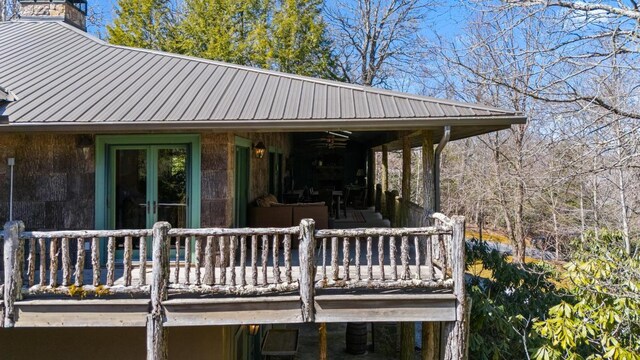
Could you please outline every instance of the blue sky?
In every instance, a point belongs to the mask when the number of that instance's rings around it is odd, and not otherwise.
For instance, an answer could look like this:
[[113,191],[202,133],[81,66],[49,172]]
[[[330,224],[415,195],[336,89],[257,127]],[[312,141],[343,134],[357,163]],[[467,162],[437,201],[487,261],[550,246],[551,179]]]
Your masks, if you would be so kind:
[[[427,26],[434,28],[441,34],[454,35],[458,34],[464,27],[465,19],[468,11],[460,0],[442,0],[441,5],[434,8],[430,15]],[[118,0],[88,0],[88,6],[93,8],[103,14],[105,25],[111,23],[115,13],[115,7]],[[98,28],[89,26],[88,32],[98,36],[106,33],[105,28]],[[328,0],[325,6],[331,6],[332,1]]]

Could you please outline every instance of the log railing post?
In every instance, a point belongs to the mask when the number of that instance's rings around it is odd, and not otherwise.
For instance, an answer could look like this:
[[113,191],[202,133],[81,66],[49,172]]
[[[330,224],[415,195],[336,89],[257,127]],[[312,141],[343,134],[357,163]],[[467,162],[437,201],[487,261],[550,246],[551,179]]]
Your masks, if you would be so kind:
[[311,219],[302,219],[300,225],[300,234],[299,257],[300,271],[299,288],[302,305],[302,316],[303,322],[314,322],[315,318],[314,303],[315,279],[316,270],[315,257],[315,222]]
[[380,213],[382,212],[382,199],[383,193],[382,188],[382,184],[376,184],[375,191],[375,205],[374,203],[375,208],[375,212]]
[[452,277],[454,281],[454,293],[456,297],[456,321],[445,324],[443,339],[445,347],[444,360],[450,360],[459,359],[466,360],[467,356],[468,339],[466,327],[469,325],[466,319],[466,310],[467,302],[465,290],[465,240],[464,236],[465,228],[465,219],[461,216],[452,216],[453,226],[451,239],[452,257],[451,261],[452,273]]
[[157,222],[153,228],[153,261],[152,280],[150,292],[151,294],[151,312],[147,318],[147,360],[164,360],[168,359],[168,335],[166,331],[163,327],[163,321],[164,315],[161,302],[167,299],[167,295],[169,280],[169,249],[168,232],[171,226],[166,222]]
[[21,299],[22,277],[21,267],[23,266],[21,255],[23,250],[19,240],[20,232],[24,231],[24,224],[20,221],[9,221],[4,226],[4,245],[3,243],[4,256],[4,320],[3,318],[4,327],[10,328],[14,326],[15,320],[14,302]]

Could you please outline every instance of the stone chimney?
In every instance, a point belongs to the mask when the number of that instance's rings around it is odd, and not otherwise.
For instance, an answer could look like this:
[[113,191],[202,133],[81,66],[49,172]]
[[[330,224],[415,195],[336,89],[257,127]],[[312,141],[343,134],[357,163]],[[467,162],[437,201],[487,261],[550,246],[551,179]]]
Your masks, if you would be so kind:
[[52,20],[63,21],[72,25],[86,32],[86,20],[87,4],[86,0],[20,0],[20,18],[23,20]]

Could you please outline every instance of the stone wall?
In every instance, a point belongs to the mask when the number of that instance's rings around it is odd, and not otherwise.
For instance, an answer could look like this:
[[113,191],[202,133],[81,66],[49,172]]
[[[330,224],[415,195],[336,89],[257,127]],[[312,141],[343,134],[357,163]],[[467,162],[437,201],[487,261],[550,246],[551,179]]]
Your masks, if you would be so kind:
[[[267,148],[272,147],[279,149],[283,154],[283,158],[287,159],[290,155],[291,147],[291,134],[287,133],[201,133],[202,155],[201,167],[202,171],[201,196],[201,227],[212,227],[221,226],[228,227],[233,225],[233,209],[235,189],[235,142],[236,136],[250,140],[254,144],[262,141]],[[253,202],[257,197],[267,194],[269,186],[268,173],[269,160],[267,155],[261,159],[256,159],[252,150],[250,164],[249,202]],[[284,167],[280,173],[284,176]]]
[[95,166],[93,149],[83,149],[76,145],[82,135],[28,135],[0,134],[0,223],[9,219],[9,202],[10,172],[7,159],[13,157],[15,161],[14,171],[13,218],[23,220],[27,229],[42,230],[85,229],[94,228],[94,208]]
[[[90,229],[95,227],[94,211],[95,193],[95,147],[83,149],[78,144],[89,135],[29,135],[5,134],[0,136],[0,223],[9,219],[9,168],[6,160],[12,156],[17,160],[14,169],[14,198],[13,217],[24,221],[28,230]],[[289,157],[290,147],[290,135],[285,133],[223,133],[203,132],[201,138],[201,227],[229,226],[233,225],[234,175],[235,135],[249,139],[254,143],[261,141],[268,147],[272,146],[281,150],[285,159]],[[268,158],[256,159],[252,152],[250,167],[250,201],[268,192]]]
[[201,227],[231,226],[233,220],[233,141],[233,137],[228,133],[201,133]]

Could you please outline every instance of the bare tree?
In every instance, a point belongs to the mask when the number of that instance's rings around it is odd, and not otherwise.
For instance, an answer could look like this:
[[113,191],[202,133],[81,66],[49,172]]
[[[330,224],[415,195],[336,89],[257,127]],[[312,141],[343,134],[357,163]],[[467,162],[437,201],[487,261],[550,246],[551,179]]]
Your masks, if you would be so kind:
[[338,0],[334,5],[326,10],[327,16],[343,76],[349,82],[372,86],[384,84],[391,78],[398,77],[399,72],[407,74],[422,51],[420,44],[422,41],[419,36],[420,30],[430,4],[427,0],[360,0],[356,1]]
[[490,12],[498,22],[509,25],[500,33],[494,33],[494,39],[482,39],[490,43],[509,32],[519,29],[529,18],[541,23],[539,39],[551,39],[551,41],[540,41],[534,48],[513,53],[513,58],[536,56],[540,64],[534,75],[537,80],[524,84],[507,79],[493,79],[490,73],[481,74],[486,78],[533,98],[549,102],[579,104],[584,108],[596,107],[615,115],[630,118],[640,119],[640,113],[635,105],[640,94],[640,86],[631,87],[625,96],[627,101],[612,101],[604,92],[603,83],[593,83],[592,80],[604,69],[611,69],[613,57],[617,67],[627,72],[637,74],[640,70],[640,10],[635,0],[614,2],[601,0],[584,1],[572,0],[510,0],[489,6],[485,1],[477,1],[478,6],[475,10]]
[[0,0],[0,21],[8,21],[16,18],[19,14],[20,5],[17,0]]

